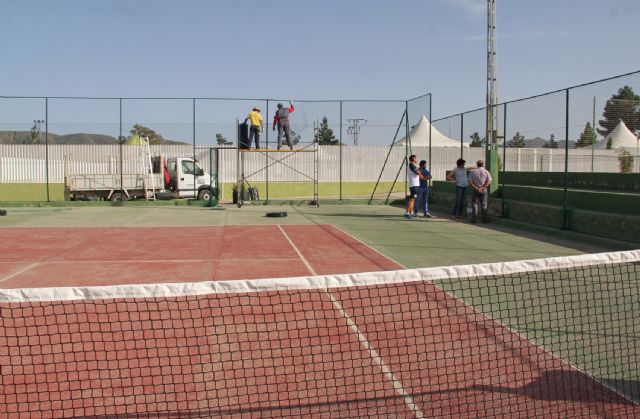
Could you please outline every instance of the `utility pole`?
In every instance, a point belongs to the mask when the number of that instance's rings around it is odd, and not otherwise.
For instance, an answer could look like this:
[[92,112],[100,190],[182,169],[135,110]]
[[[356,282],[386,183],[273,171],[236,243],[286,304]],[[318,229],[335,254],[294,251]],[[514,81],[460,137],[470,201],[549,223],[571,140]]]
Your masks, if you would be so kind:
[[351,125],[347,130],[349,135],[353,136],[354,143],[353,141],[354,146],[358,146],[358,138],[361,127],[360,123],[366,123],[367,121],[366,119],[360,118],[355,118],[353,119],[347,119],[347,120]]
[[498,106],[497,67],[496,10],[496,0],[487,0],[488,21],[487,32],[487,81],[486,104],[486,139],[488,149],[495,149],[497,145],[498,135],[497,136],[498,122]]
[[[500,136],[498,132],[499,126],[498,103],[497,64],[497,46],[496,23],[496,0],[487,0],[487,82],[486,105],[486,139],[485,158],[486,166],[495,181],[490,188],[491,193],[498,189],[500,184],[498,180],[500,162],[497,147]],[[503,147],[505,146],[504,141],[507,139],[503,138]]]

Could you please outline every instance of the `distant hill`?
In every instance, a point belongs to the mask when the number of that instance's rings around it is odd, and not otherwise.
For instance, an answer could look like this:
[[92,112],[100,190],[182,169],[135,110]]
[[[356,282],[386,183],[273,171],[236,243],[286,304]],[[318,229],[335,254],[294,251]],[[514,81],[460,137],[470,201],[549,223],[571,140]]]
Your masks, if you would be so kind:
[[[48,132],[48,143],[51,145],[78,144],[93,145],[109,145],[118,144],[118,139],[112,136],[99,134],[78,133],[62,135]],[[31,140],[30,131],[0,131],[0,144],[39,144]],[[158,144],[163,144],[184,145],[189,143],[171,140],[162,139]],[[38,142],[44,144],[44,133],[41,133]]]

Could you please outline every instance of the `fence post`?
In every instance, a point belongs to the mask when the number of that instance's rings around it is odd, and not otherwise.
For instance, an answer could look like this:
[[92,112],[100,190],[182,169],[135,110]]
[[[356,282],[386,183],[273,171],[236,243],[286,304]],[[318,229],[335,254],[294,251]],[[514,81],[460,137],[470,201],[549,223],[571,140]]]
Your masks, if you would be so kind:
[[504,103],[503,118],[503,144],[502,171],[502,175],[501,200],[501,204],[502,206],[501,211],[501,215],[504,219],[505,215],[505,207],[506,173],[506,149],[507,127],[507,103]]
[[[405,154],[404,165],[408,165],[409,149],[409,143],[410,141],[409,132],[408,105],[409,101],[405,101]],[[405,198],[408,194],[408,180],[405,174]],[[402,165],[401,168],[402,170]]]
[[192,100],[192,112],[193,144],[193,160],[194,164],[193,177],[193,200],[197,200],[196,172],[195,168],[196,156],[196,100],[194,97]]
[[429,95],[429,150],[428,157],[429,163],[429,167],[433,172],[432,161],[432,96],[430,92]]
[[120,191],[123,187],[123,145],[124,141],[122,129],[122,98],[119,98],[119,167],[120,177],[119,175],[120,181]]
[[46,198],[47,202],[50,202],[50,196],[49,173],[49,158],[48,131],[48,96],[45,100],[45,167],[46,189]]
[[460,127],[460,135],[461,139],[460,152],[460,158],[464,158],[464,113],[460,113],[460,122],[461,120]]
[[565,93],[565,158],[564,177],[563,200],[563,229],[568,229],[567,199],[568,179],[568,161],[569,157],[568,153],[569,147],[569,110],[570,90],[566,88]]
[[340,102],[339,110],[340,116],[340,135],[339,156],[339,201],[342,201],[343,197],[343,102],[341,99]]
[[[269,164],[269,154],[267,151],[265,154],[265,164],[266,162],[265,170],[265,182],[266,202],[270,201],[269,200],[269,178],[268,174]],[[266,134],[266,148],[269,149],[269,100],[266,98],[265,128]]]

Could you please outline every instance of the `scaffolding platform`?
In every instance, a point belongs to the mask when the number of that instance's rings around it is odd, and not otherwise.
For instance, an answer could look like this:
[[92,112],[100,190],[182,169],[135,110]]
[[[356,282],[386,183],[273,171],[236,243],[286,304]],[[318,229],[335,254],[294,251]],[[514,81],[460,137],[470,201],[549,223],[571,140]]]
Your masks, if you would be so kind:
[[[268,192],[268,172],[270,167],[278,165],[286,168],[306,181],[313,184],[313,198],[312,205],[319,207],[319,161],[318,154],[319,146],[316,140],[309,143],[304,143],[300,148],[290,149],[282,149],[262,148],[258,149],[248,148],[240,148],[240,125],[238,120],[236,120],[238,137],[236,142],[237,156],[237,162],[236,199],[238,208],[242,207],[244,203],[244,196],[245,186],[251,187],[250,180],[265,171],[267,186],[267,193],[266,200],[269,201]],[[246,161],[249,154],[256,154],[265,156],[264,166],[250,173],[246,173]],[[303,154],[307,156],[310,152],[313,156],[313,169],[312,173],[306,172],[306,167],[302,169],[294,167],[295,156]],[[314,134],[317,128],[314,122]]]

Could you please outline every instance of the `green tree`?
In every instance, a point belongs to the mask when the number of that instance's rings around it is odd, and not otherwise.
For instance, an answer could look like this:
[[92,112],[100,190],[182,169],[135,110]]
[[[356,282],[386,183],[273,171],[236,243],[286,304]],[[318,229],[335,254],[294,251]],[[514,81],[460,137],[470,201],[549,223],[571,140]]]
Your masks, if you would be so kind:
[[525,146],[524,137],[518,131],[508,143],[507,146],[509,147],[522,148]]
[[633,133],[640,129],[640,96],[635,94],[632,87],[626,85],[619,89],[617,94],[613,95],[606,103],[603,113],[603,118],[598,122],[601,128],[596,131],[605,138],[617,125],[621,119]]
[[558,147],[558,143],[559,142],[555,141],[555,135],[551,133],[550,138],[543,146],[543,148],[557,149]]
[[624,150],[623,150],[619,153],[618,157],[620,170],[621,173],[631,173],[633,169],[633,164],[634,158],[628,151]]
[[478,132],[474,132],[469,138],[472,140],[470,144],[469,143],[469,147],[485,147],[486,142],[486,138],[480,138]]
[[131,135],[137,135],[141,138],[148,138],[150,144],[160,144],[164,142],[164,138],[154,130],[144,126],[140,124],[135,124],[130,131]]
[[335,145],[339,144],[339,140],[335,138],[334,132],[328,125],[328,120],[326,116],[324,116],[321,124],[315,135],[315,141],[320,145]]
[[577,142],[576,145],[577,148],[585,147],[589,147],[596,143],[597,137],[595,132],[590,122],[587,122],[583,131],[580,135],[580,137]]
[[216,133],[215,138],[216,136],[216,141],[219,146],[232,145],[233,145],[233,142],[229,141],[220,133]]
[[29,135],[30,139],[29,144],[41,144],[40,136],[41,128],[41,123],[45,122],[44,121],[40,120],[34,120],[34,123],[30,131]]

